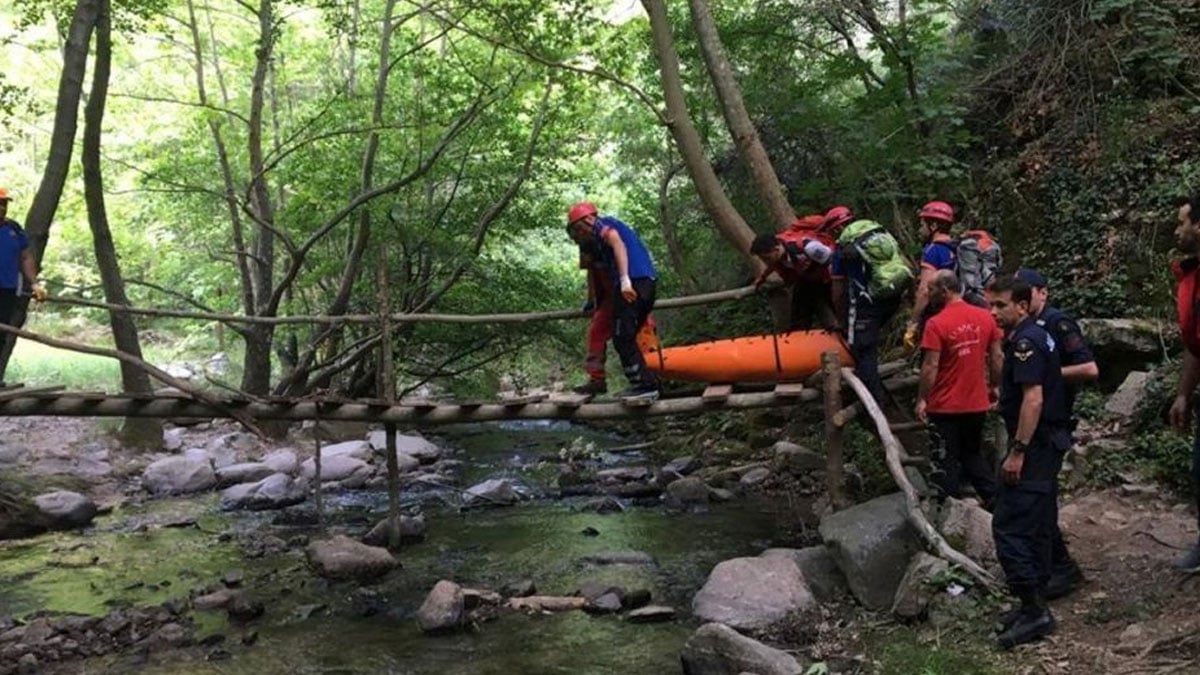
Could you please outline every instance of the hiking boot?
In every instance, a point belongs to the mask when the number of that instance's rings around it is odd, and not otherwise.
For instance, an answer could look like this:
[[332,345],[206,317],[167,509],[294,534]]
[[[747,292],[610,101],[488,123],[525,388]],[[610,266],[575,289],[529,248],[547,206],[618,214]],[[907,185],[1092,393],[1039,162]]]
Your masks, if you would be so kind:
[[1200,542],[1186,554],[1174,562],[1174,568],[1181,572],[1192,574],[1200,572]]
[[1022,614],[1023,609],[1021,606],[1017,606],[1001,614],[998,620],[999,628],[997,632],[1002,633],[1010,628]]
[[593,379],[584,384],[573,388],[573,393],[584,395],[602,395],[607,393],[608,389],[606,381],[602,380]]
[[1052,572],[1046,585],[1045,594],[1046,599],[1052,600],[1067,596],[1074,591],[1078,584],[1082,583],[1085,579],[1082,571],[1074,561],[1070,561],[1067,565],[1055,568]]
[[1010,649],[1016,646],[1034,641],[1053,633],[1056,627],[1055,619],[1046,607],[1025,607],[1013,623],[997,637],[997,642],[1001,649]]
[[659,399],[660,395],[660,389],[654,385],[637,385],[624,391],[619,395],[622,400],[646,400],[653,401]]

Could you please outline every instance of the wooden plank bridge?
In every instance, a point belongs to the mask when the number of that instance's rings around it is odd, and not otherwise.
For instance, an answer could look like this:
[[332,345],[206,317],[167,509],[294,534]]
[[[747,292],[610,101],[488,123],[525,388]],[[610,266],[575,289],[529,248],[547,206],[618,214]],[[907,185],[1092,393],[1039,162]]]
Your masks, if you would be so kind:
[[[169,391],[147,394],[67,391],[64,387],[25,387],[18,385],[0,388],[0,416],[133,417],[137,418],[202,419],[246,417],[257,420],[304,421],[309,420],[377,422],[421,427],[470,422],[517,420],[609,420],[695,414],[723,410],[731,411],[786,406],[820,399],[822,389],[797,383],[780,383],[763,390],[761,385],[748,387],[759,391],[739,391],[731,385],[710,385],[700,392],[687,392],[654,400],[597,400],[589,396],[566,393],[540,394],[481,401],[406,399],[399,400],[327,398],[253,398],[234,394],[202,400],[185,393]],[[912,385],[912,376],[890,377],[886,384],[893,389]]]

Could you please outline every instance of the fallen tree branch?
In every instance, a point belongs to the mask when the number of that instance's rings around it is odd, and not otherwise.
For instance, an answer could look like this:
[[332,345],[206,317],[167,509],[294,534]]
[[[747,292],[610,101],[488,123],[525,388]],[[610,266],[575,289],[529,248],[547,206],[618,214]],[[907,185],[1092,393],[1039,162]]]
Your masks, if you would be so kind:
[[[234,315],[211,312],[194,312],[179,310],[143,308],[61,296],[50,296],[45,302],[95,308],[138,315],[161,317],[195,319],[240,324],[374,324],[380,321],[379,314],[360,314],[331,316],[315,315],[302,315],[279,317]],[[586,318],[591,316],[577,310],[554,310],[541,312],[488,314],[484,315],[420,313],[394,313],[387,320],[398,323],[519,323]],[[656,301],[655,310],[687,307],[740,299],[755,294],[753,285],[740,288]]]
[[187,384],[139,358],[128,353],[113,349],[108,349],[44,336],[0,323],[0,331],[28,340],[61,349],[115,359],[140,369],[166,384],[188,394],[198,401],[208,405],[240,423],[253,433],[261,438],[266,438],[266,434],[256,425],[253,418],[243,412],[234,410],[223,404],[221,400]]
[[842,368],[842,379],[850,384],[874,422],[885,449],[887,467],[905,496],[906,508],[909,522],[913,525],[939,556],[961,567],[990,591],[998,588],[997,580],[985,569],[969,557],[952,548],[926,518],[916,490],[908,479],[901,462],[901,456],[907,454],[892,432],[888,421],[865,385],[850,368]]

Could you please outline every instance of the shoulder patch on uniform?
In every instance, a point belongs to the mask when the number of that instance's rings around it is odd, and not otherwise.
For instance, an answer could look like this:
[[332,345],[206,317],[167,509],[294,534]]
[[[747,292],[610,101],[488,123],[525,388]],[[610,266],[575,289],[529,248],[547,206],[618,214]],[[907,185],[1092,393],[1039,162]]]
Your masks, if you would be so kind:
[[1021,363],[1028,361],[1033,355],[1036,348],[1032,340],[1023,336],[1015,342],[1013,354]]
[[1061,336],[1065,336],[1074,333],[1081,333],[1080,329],[1076,323],[1069,319],[1064,318],[1059,321],[1057,325],[1057,333]]

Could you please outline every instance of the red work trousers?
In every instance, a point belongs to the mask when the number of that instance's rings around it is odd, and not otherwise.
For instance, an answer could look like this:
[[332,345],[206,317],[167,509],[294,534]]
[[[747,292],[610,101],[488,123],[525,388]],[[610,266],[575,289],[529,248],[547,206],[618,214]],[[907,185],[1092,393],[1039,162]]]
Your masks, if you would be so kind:
[[[590,379],[597,381],[606,381],[606,372],[607,344],[613,335],[613,304],[606,301],[598,304],[593,311],[586,335],[587,346],[585,367]],[[637,339],[638,346],[644,352],[657,345],[655,320],[650,316],[638,334]]]

